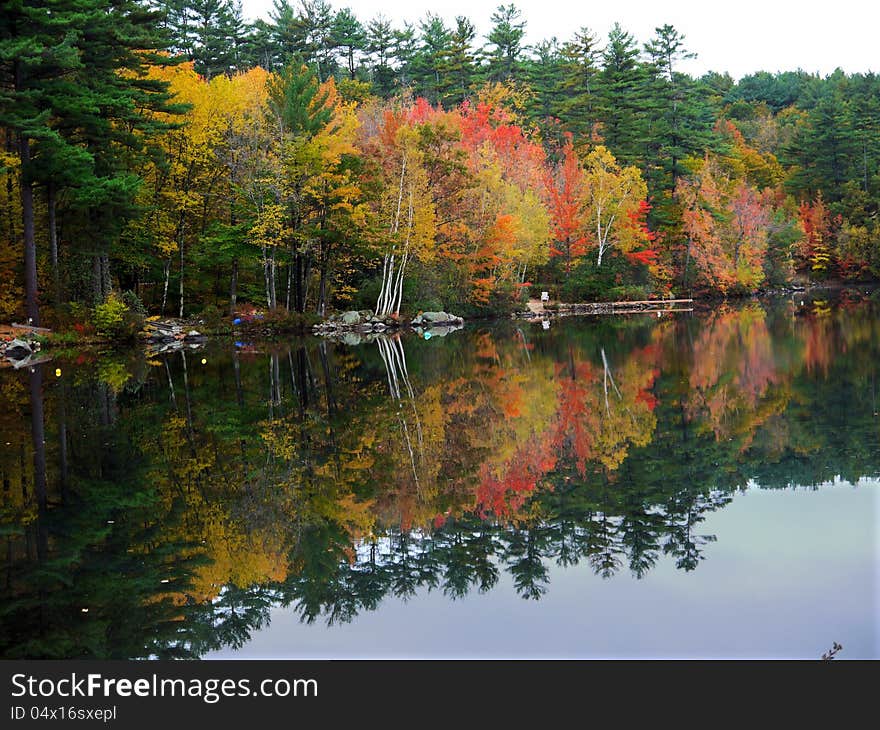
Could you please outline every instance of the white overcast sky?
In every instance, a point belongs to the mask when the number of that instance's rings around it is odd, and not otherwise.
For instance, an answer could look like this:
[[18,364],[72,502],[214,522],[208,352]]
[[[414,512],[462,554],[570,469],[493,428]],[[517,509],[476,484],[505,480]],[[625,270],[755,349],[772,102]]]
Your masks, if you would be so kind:
[[[573,31],[586,25],[603,38],[616,20],[641,43],[649,39],[657,26],[669,23],[685,35],[689,49],[698,53],[698,58],[682,66],[682,70],[698,75],[708,70],[728,71],[735,79],[757,70],[776,71],[801,69],[826,75],[838,67],[848,72],[880,72],[880,3],[875,0],[835,0],[821,4],[813,0],[736,0],[732,2],[705,0],[629,0],[591,3],[559,0],[517,0],[516,4],[527,23],[527,42],[533,43],[546,38],[568,39]],[[442,2],[418,0],[330,0],[334,8],[350,7],[363,23],[381,13],[398,25],[401,20],[417,21],[430,10],[451,21],[457,15],[465,15],[474,22],[481,36],[488,32],[492,12],[500,4],[500,0],[449,0]],[[242,0],[245,15],[251,19],[268,16],[273,0]]]

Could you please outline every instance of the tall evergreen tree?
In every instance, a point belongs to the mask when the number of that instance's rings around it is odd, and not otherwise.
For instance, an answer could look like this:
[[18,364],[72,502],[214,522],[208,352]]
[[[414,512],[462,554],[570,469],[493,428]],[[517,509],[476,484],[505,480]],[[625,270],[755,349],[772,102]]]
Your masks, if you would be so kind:
[[358,54],[365,50],[367,43],[367,37],[365,29],[351,10],[346,8],[337,13],[333,21],[332,30],[333,45],[341,50],[349,79],[356,79]]
[[532,56],[527,63],[527,76],[530,86],[535,98],[534,103],[530,105],[531,116],[539,121],[557,116],[563,101],[563,93],[561,81],[561,74],[563,66],[563,61],[559,45],[556,38],[540,42],[532,48]]
[[194,61],[195,71],[209,79],[235,70],[234,12],[229,0],[189,0],[193,25],[193,40],[189,57]]
[[39,324],[39,287],[37,278],[34,188],[37,175],[32,158],[34,142],[47,141],[45,150],[54,149],[56,156],[62,154],[68,143],[50,124],[54,110],[50,91],[59,77],[80,71],[83,67],[76,44],[83,30],[83,17],[72,8],[53,2],[5,3],[0,27],[0,124],[15,141],[19,166],[19,185],[23,236],[26,313],[34,325]]
[[513,3],[506,5],[500,5],[491,17],[492,27],[487,37],[490,45],[485,52],[488,60],[488,79],[494,81],[506,81],[515,78],[521,70],[522,43],[525,33],[525,21],[521,19],[521,12]]
[[606,145],[620,162],[627,165],[641,165],[644,161],[644,143],[647,125],[647,116],[645,112],[647,88],[649,77],[640,61],[639,48],[634,37],[615,23],[610,32],[607,44],[602,54],[603,68],[599,78],[600,83],[602,128],[601,133]]
[[418,94],[423,96],[433,104],[439,103],[445,83],[445,60],[448,56],[451,40],[451,33],[441,18],[429,12],[424,19],[420,21],[420,42],[419,47],[412,61],[412,82]]
[[646,178],[655,200],[651,219],[655,225],[672,226],[678,223],[676,214],[671,209],[672,195],[679,177],[688,172],[682,162],[689,156],[700,156],[715,143],[712,129],[717,110],[711,108],[707,100],[707,89],[703,86],[678,70],[680,62],[697,56],[685,48],[685,37],[669,24],[656,28],[656,35],[644,46],[650,60],[645,66],[649,79],[646,107],[649,117],[649,126],[644,157],[651,162],[646,169]]
[[597,92],[600,53],[597,37],[587,27],[582,27],[561,49],[560,99],[554,113],[563,120],[570,131],[579,139],[590,138],[599,116]]
[[457,16],[455,28],[451,29],[441,63],[442,72],[440,93],[442,102],[448,107],[460,104],[467,96],[471,86],[476,81],[476,56],[473,46],[476,36],[476,29],[473,23],[464,16]]
[[366,33],[366,50],[369,55],[370,73],[374,89],[379,94],[383,96],[390,94],[393,84],[394,74],[391,64],[394,52],[395,37],[390,21],[382,15],[378,15],[367,24]]

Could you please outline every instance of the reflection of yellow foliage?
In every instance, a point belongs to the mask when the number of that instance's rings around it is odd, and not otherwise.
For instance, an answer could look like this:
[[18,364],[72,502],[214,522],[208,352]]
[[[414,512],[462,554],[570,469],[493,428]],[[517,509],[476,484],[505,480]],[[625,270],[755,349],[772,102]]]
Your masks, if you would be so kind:
[[119,361],[102,358],[97,362],[97,372],[99,380],[107,385],[116,393],[120,392],[130,378],[130,374],[125,364]]
[[688,407],[689,416],[694,419],[705,419],[705,425],[713,430],[717,439],[728,438],[736,434],[746,434],[775,414],[783,411],[790,397],[786,388],[776,392],[773,387],[781,384],[765,319],[766,315],[760,305],[754,303],[735,310],[726,308],[716,311],[708,321],[694,347],[694,362],[690,378],[691,392]]

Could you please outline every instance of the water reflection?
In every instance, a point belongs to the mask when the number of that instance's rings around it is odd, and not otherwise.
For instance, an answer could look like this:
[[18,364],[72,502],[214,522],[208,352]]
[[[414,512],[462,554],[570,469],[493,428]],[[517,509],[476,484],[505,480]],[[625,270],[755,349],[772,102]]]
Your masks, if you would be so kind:
[[430,588],[452,599],[492,589],[506,572],[522,599],[539,599],[550,590],[551,564],[610,577],[622,572],[643,578],[666,556],[680,571],[693,571],[713,552],[703,521],[749,485],[777,488],[876,474],[878,317],[873,303],[848,298],[834,307],[795,302],[717,308],[703,316],[559,321],[548,330],[528,324],[470,327],[442,338],[380,337],[355,346],[312,339],[285,344],[229,348],[216,344],[197,356],[182,351],[149,361],[138,355],[81,355],[27,371],[0,373],[2,592],[0,596],[0,655],[7,657],[193,657],[221,647],[239,647],[268,622],[270,608],[283,605],[307,622],[340,623],[377,608],[386,595],[406,599]]

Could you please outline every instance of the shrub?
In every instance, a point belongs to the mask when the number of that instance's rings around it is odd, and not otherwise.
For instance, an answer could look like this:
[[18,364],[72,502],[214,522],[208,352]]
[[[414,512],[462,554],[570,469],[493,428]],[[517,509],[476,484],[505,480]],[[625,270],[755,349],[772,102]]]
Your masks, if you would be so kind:
[[128,310],[144,319],[147,315],[147,311],[143,303],[136,293],[130,290],[126,290],[121,296],[122,301],[128,309]]
[[200,318],[206,328],[213,330],[219,329],[224,323],[223,316],[218,307],[213,304],[209,304],[205,306],[200,314]]
[[143,325],[144,316],[130,309],[124,302],[122,298],[115,293],[111,293],[105,301],[94,308],[92,312],[92,320],[98,334],[116,341],[127,342],[134,338]]
[[647,287],[635,285],[622,285],[609,288],[602,298],[608,301],[643,301],[651,298],[649,288]]
[[258,318],[242,321],[240,326],[243,331],[271,335],[283,333],[306,333],[311,331],[312,326],[321,322],[322,318],[315,314],[309,312],[305,313],[289,312],[280,307],[274,312],[268,312]]

